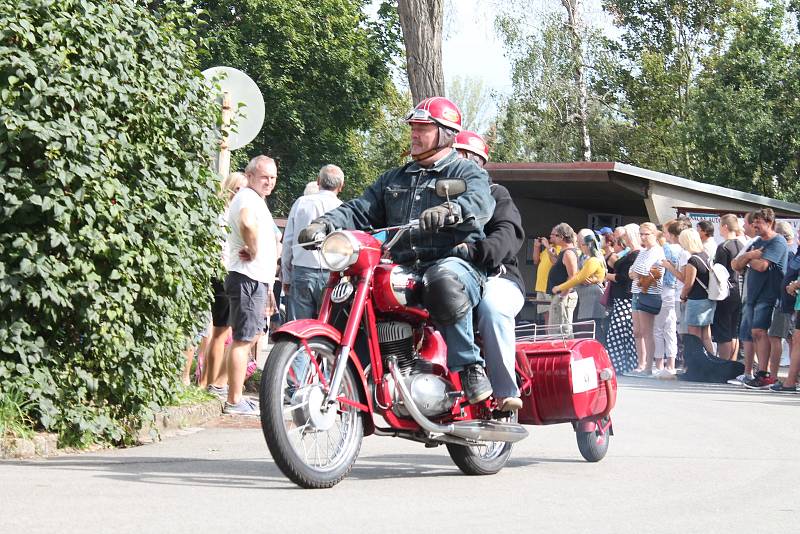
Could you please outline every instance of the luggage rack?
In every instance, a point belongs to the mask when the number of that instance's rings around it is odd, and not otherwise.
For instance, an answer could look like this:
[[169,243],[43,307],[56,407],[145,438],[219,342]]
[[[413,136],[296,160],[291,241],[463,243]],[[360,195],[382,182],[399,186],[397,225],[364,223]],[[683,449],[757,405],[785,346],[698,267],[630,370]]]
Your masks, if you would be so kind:
[[572,339],[596,339],[595,334],[595,322],[591,320],[578,322],[550,325],[540,325],[533,323],[519,325],[515,327],[515,338],[517,342],[561,341],[566,341]]

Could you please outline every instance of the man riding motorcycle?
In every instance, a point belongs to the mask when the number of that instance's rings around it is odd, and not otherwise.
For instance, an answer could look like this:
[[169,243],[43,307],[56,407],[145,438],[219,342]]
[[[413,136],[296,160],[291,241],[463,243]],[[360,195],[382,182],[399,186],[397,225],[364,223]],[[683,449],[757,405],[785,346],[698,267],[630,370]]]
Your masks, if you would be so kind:
[[[351,200],[314,221],[299,234],[298,243],[317,241],[337,228],[364,230],[405,224],[414,219],[419,219],[419,231],[408,232],[390,249],[393,261],[404,264],[415,263],[424,273],[423,302],[447,342],[449,368],[460,373],[462,386],[469,401],[476,404],[492,395],[492,388],[484,370],[484,361],[474,341],[472,310],[480,301],[485,275],[467,260],[452,255],[457,245],[474,243],[484,238],[483,227],[494,211],[495,202],[490,193],[488,175],[474,163],[460,158],[452,147],[455,136],[461,129],[461,112],[454,103],[443,97],[431,97],[420,102],[405,119],[411,125],[411,155],[414,161],[384,173],[359,197]],[[436,193],[436,182],[441,179],[459,179],[464,181],[466,191],[444,202]]]
[[[517,254],[524,242],[525,236],[520,214],[507,189],[499,184],[491,184],[491,192],[496,204],[492,217],[483,228],[487,238],[474,243],[457,245],[458,254],[486,271],[487,277],[482,300],[476,310],[481,337],[490,380],[501,411],[514,411],[522,407],[515,371],[515,318],[524,304],[524,283],[518,267]],[[489,147],[478,134],[464,130],[456,136],[454,146],[460,157],[472,160],[482,168],[489,159]]]

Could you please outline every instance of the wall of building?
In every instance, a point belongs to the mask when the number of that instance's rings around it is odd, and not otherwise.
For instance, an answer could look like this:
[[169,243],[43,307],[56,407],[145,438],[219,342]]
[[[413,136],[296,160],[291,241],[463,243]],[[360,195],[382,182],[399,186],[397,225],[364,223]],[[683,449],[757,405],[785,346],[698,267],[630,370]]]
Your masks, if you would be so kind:
[[662,223],[677,216],[675,206],[696,208],[699,212],[704,209],[719,210],[728,210],[736,212],[745,212],[762,207],[752,203],[703,192],[684,189],[657,182],[650,182],[649,195],[645,202],[649,216],[653,222]]

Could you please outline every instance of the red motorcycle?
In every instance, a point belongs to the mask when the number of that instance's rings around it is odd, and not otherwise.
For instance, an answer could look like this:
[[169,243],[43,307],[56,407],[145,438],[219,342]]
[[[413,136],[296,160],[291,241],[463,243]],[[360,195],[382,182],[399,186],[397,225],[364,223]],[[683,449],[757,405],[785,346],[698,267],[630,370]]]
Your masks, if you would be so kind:
[[447,349],[443,337],[430,323],[428,313],[421,305],[422,273],[382,258],[403,233],[417,226],[415,221],[406,225],[384,229],[398,233],[384,246],[371,234],[360,231],[337,231],[328,235],[321,244],[321,255],[332,270],[318,319],[287,322],[272,334],[274,344],[263,371],[260,392],[261,426],[273,459],[287,477],[303,488],[333,487],[349,473],[359,453],[363,436],[372,434],[404,438],[432,446],[445,445],[455,464],[467,475],[495,474],[507,463],[513,444],[529,435],[521,423],[538,425],[570,421],[575,428],[581,453],[588,461],[598,461],[605,455],[612,430],[610,415],[616,396],[616,379],[604,347],[592,339],[539,339],[535,332],[521,335],[517,344],[517,370],[524,406],[516,413],[500,412],[493,398],[471,406],[462,392],[459,374],[447,369]]

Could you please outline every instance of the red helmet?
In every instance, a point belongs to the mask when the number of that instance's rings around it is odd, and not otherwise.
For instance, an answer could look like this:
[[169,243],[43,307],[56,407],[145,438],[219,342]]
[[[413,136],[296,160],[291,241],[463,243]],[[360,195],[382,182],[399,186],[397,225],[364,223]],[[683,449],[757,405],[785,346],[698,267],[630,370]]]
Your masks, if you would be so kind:
[[485,142],[481,136],[471,131],[463,130],[456,135],[453,146],[456,150],[464,150],[478,156],[483,159],[484,163],[488,162],[489,156],[489,147]]
[[421,101],[411,112],[405,119],[407,123],[432,123],[459,132],[462,128],[461,124],[462,120],[462,116],[458,107],[451,101],[443,97],[429,97]]

